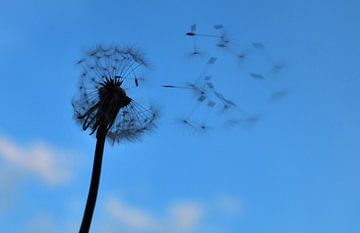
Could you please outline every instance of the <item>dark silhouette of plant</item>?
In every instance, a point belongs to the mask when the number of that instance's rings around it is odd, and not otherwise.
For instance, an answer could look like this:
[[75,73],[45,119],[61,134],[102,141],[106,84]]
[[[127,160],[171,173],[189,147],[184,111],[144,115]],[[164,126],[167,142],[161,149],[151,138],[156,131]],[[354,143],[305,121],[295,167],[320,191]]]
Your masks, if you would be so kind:
[[104,145],[107,137],[112,143],[118,143],[124,140],[128,140],[132,141],[137,139],[154,128],[158,112],[153,108],[146,109],[132,99],[127,92],[130,88],[139,88],[139,79],[136,73],[139,69],[148,67],[148,64],[139,51],[131,47],[107,47],[99,46],[89,52],[78,63],[81,68],[80,83],[78,95],[74,99],[72,104],[74,109],[76,121],[81,125],[84,131],[89,130],[90,134],[95,134],[97,140],[90,187],[86,205],[79,233],[85,233],[89,232],[96,201],[100,178]]

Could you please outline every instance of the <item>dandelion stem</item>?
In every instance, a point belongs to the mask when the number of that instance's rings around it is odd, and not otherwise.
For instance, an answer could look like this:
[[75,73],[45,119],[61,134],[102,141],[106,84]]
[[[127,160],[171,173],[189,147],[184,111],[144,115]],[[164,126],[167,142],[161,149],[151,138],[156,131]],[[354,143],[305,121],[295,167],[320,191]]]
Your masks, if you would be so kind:
[[102,162],[104,147],[106,135],[106,125],[101,124],[97,131],[97,140],[94,158],[92,174],[90,186],[86,205],[79,233],[88,233],[89,231],[95,206],[96,202],[101,172]]

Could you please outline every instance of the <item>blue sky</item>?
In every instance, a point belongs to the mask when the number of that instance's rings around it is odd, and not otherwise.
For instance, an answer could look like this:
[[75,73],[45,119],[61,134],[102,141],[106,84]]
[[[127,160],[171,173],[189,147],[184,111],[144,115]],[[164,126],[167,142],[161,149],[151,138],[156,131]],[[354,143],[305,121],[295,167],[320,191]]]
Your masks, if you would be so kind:
[[[101,185],[92,227],[93,233],[161,233],[165,232],[192,233],[202,232],[287,233],[360,233],[358,221],[360,216],[359,153],[360,111],[358,107],[360,72],[357,68],[360,56],[359,5],[358,1],[263,1],[96,1],[0,1],[0,66],[1,74],[0,97],[1,112],[0,137],[0,226],[3,232],[21,233],[34,232],[77,232],[80,222],[88,190],[95,140],[74,123],[71,101],[77,90],[79,71],[75,64],[86,50],[100,44],[135,45],[143,50],[151,64],[151,69],[146,72],[147,81],[142,87],[143,99],[157,104],[162,109],[157,130],[136,143],[124,143],[114,146],[106,145]],[[192,108],[194,98],[186,92],[161,88],[162,84],[179,84],[196,79],[210,55],[219,58],[208,73],[222,93],[235,102],[239,108],[230,116],[244,120],[249,116],[257,116],[259,120],[253,125],[244,122],[231,127],[224,126],[224,116],[210,112],[209,122],[213,127],[208,133],[190,132],[173,122]],[[184,35],[195,22],[200,32],[214,32],[213,25],[222,23],[231,39],[231,50],[248,52],[249,60],[241,64],[228,52],[216,47],[210,39],[198,38],[197,42],[206,55],[198,58],[188,57],[193,45],[191,40]],[[288,95],[276,101],[269,101],[269,95],[277,90],[286,90]],[[284,64],[284,69],[277,74],[269,72],[268,67],[274,63]],[[253,80],[248,72],[266,73],[266,80]],[[256,50],[251,44],[257,41],[264,43],[265,50]],[[198,110],[199,119],[207,112]]]

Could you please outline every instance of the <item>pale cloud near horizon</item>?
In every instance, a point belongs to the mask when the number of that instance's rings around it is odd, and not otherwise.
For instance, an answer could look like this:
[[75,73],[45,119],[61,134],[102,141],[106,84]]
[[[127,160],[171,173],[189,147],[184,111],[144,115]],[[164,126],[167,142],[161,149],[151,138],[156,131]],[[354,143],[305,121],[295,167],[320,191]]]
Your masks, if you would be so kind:
[[35,143],[25,147],[3,136],[0,136],[0,163],[3,159],[4,164],[14,167],[14,169],[18,169],[25,173],[37,176],[46,184],[51,185],[60,185],[70,181],[72,177],[72,170],[70,164],[66,159],[70,156],[70,152],[60,151],[44,143]]
[[160,224],[158,220],[149,213],[142,209],[131,206],[118,199],[112,198],[108,198],[105,203],[105,210],[110,216],[119,221],[127,227],[136,230],[142,231],[150,229],[154,229],[158,228],[159,224]]
[[40,215],[35,216],[32,220],[31,218],[31,220],[26,227],[28,232],[47,233],[55,233],[56,231],[56,224],[53,218],[44,214]]
[[8,167],[0,166],[0,213],[3,211],[8,209],[11,205],[15,199],[17,195],[18,187],[18,177],[14,174],[10,173]]
[[[155,213],[140,207],[131,205],[120,198],[116,198],[113,196],[105,198],[103,208],[104,214],[109,217],[107,220],[109,224],[102,224],[102,228],[94,232],[101,233],[115,233],[119,232],[130,233],[166,233],[170,232],[175,233],[185,233],[208,232],[222,232],[222,226],[209,221],[214,214],[224,218],[233,217],[238,218],[244,213],[244,205],[240,197],[229,195],[220,195],[208,203],[190,200],[174,201],[167,204],[163,212],[160,215],[158,210],[155,215]],[[114,229],[120,229],[120,232]]]
[[169,207],[170,217],[170,218],[172,222],[172,226],[176,229],[177,229],[177,232],[190,232],[198,226],[199,226],[204,216],[204,206],[199,203],[192,201],[182,201],[180,202],[174,203]]
[[167,206],[166,211],[163,215],[159,216],[140,208],[131,206],[117,198],[110,197],[105,200],[105,212],[115,221],[120,224],[122,228],[126,229],[126,232],[137,233],[137,232],[154,233],[163,233],[167,232],[180,233],[190,233],[195,231],[202,223],[205,211],[204,206],[199,203],[192,201],[180,201],[172,203]]
[[[234,210],[240,211],[239,206],[235,203],[240,203],[236,197],[228,196],[221,196],[206,204],[199,201],[178,199],[165,205],[162,211],[151,209],[147,209],[142,206],[137,206],[112,195],[104,198],[103,203],[99,207],[92,224],[92,232],[97,233],[192,233],[197,233],[201,232],[217,233],[224,232],[224,226],[210,220],[215,216],[229,217],[229,215],[222,215],[223,211]],[[34,217],[30,219],[24,232],[45,232],[49,233],[62,232],[77,232],[80,222],[80,216],[83,211],[78,209],[84,204],[76,201],[70,201],[69,205],[73,206],[73,211],[70,211],[65,219],[59,219],[55,217],[54,213],[41,214],[37,213]],[[226,200],[226,205],[223,206],[219,204],[219,200]],[[234,207],[226,206],[232,203],[237,205]]]

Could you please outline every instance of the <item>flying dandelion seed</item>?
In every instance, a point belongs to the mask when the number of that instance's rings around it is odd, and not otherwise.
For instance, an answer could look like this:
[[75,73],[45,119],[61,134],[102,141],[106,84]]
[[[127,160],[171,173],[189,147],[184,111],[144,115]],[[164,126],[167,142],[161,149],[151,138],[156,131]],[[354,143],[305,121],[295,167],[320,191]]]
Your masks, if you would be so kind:
[[210,79],[213,77],[208,75],[204,77],[204,80],[207,81],[212,80]]
[[269,98],[269,101],[273,101],[271,102],[277,101],[284,98],[285,97],[290,93],[286,90],[278,90],[280,91],[276,91],[271,94]]
[[249,73],[251,77],[255,79],[263,80],[266,78],[261,74],[257,73],[253,73],[251,72]]
[[79,91],[72,104],[75,112],[75,120],[81,125],[83,130],[96,135],[97,140],[91,182],[87,201],[82,222],[79,233],[85,233],[89,232],[93,213],[95,206],[100,178],[103,153],[106,137],[113,143],[119,143],[126,140],[131,141],[138,139],[146,133],[155,128],[155,122],[158,116],[158,112],[153,107],[145,108],[128,95],[127,90],[130,88],[140,88],[139,77],[137,73],[140,69],[148,67],[148,63],[139,51],[131,47],[107,47],[99,46],[88,52],[85,57],[77,63],[81,70]]
[[225,122],[225,125],[229,127],[232,126],[236,125],[241,123],[243,121],[239,118],[232,118],[234,119],[230,119]]
[[246,51],[241,51],[240,53],[236,54],[236,56],[240,64],[244,63],[245,60],[247,60],[248,54],[248,52]]
[[204,55],[205,53],[201,50],[200,50],[199,46],[198,46],[195,44],[194,43],[193,50],[188,54],[190,58],[191,57],[200,57]]
[[203,55],[203,51],[199,51],[198,44],[198,39],[203,38],[203,42],[211,41],[215,41],[214,45],[227,53],[235,58],[241,64],[245,61],[249,54],[249,50],[251,47],[257,49],[255,50],[260,50],[266,48],[262,42],[255,42],[249,45],[246,49],[243,44],[241,47],[238,43],[236,39],[230,38],[223,24],[218,24],[214,25],[215,33],[199,33],[197,30],[197,26],[198,25],[194,24],[190,26],[190,31],[184,34],[192,39],[193,47],[193,51],[191,52],[191,56]]
[[256,124],[260,121],[260,116],[259,116],[253,115],[255,116],[250,116],[246,118],[242,121],[244,121],[245,126],[250,127],[254,126]]
[[220,36],[218,35],[211,34],[197,33],[197,28],[196,24],[193,24],[192,26],[191,24],[190,31],[184,34],[187,36],[194,37],[207,37],[220,38]]
[[225,126],[230,127],[232,127],[236,125],[239,125],[246,128],[250,128],[256,125],[260,120],[261,119],[259,115],[250,115],[243,118],[234,118],[230,119],[225,122]]
[[181,129],[185,129],[188,133],[194,133],[198,131],[197,125],[195,121],[194,123],[187,115],[186,117],[182,117],[177,119],[173,121],[174,124],[181,127]]
[[275,64],[274,66],[273,64],[272,71],[275,73],[277,73],[284,69],[285,65],[281,64]]
[[190,36],[191,36],[191,37],[196,35],[196,24],[192,24],[194,25],[191,25],[190,29],[192,29],[190,31],[185,34],[185,35]]
[[255,49],[264,49],[265,47],[263,43],[259,42],[256,42],[252,43],[252,44]]
[[[188,92],[192,94],[193,100],[193,106],[185,118],[180,118],[183,120],[178,120],[175,122],[193,131],[198,130],[198,131],[207,132],[211,128],[213,128],[209,126],[208,120],[212,121],[211,116],[214,111],[222,113],[229,112],[228,110],[235,108],[236,104],[232,101],[224,97],[224,95],[218,92],[214,82],[212,76],[207,74],[208,71],[211,65],[215,64],[217,58],[211,56],[207,61],[203,70],[196,80],[193,82],[189,82],[184,85],[162,85],[162,87],[174,89],[181,89]],[[202,123],[195,123],[200,122]]]
[[217,30],[220,30],[219,40],[217,41],[216,46],[220,47],[221,48],[227,48],[229,46],[230,40],[227,35],[225,31],[224,30],[224,26],[222,24],[218,24],[213,27]]
[[[188,114],[181,120],[176,121],[180,124],[192,130],[196,129],[204,132],[221,122],[228,126],[238,124],[248,127],[254,125],[259,121],[260,117],[244,110],[246,103],[242,103],[239,108],[236,102],[225,96],[223,90],[218,89],[217,83],[219,80],[230,84],[230,79],[223,77],[218,78],[208,74],[211,68],[221,66],[222,62],[218,62],[219,58],[234,57],[237,63],[241,69],[242,77],[248,77],[255,81],[264,88],[263,92],[269,92],[269,99],[273,101],[282,98],[287,94],[279,91],[279,87],[275,87],[274,77],[283,70],[284,64],[279,62],[275,63],[269,54],[268,47],[261,41],[253,41],[247,44],[234,38],[230,38],[227,33],[223,24],[215,24],[209,34],[198,30],[197,25],[193,24],[188,32],[184,35],[193,41],[193,55],[199,55],[198,42],[202,42],[201,47],[206,49],[207,54],[211,54],[204,63],[202,70],[195,78],[182,85],[163,85],[163,87],[174,90],[177,89],[191,94],[192,98],[193,108],[188,102],[189,109]],[[220,50],[226,53],[219,54]],[[218,113],[218,118],[213,115]],[[245,79],[238,79],[235,81],[240,81]],[[247,88],[242,85],[238,87]],[[214,49],[216,46],[220,49]],[[235,83],[230,85],[237,85]]]
[[228,112],[231,110],[235,109],[237,105],[232,101],[224,97],[224,95],[214,90],[214,96],[219,100],[221,104],[220,111],[219,110],[220,114],[222,114]]
[[193,50],[192,55],[197,55],[202,54],[199,50],[197,40],[197,38],[201,37],[206,38],[211,38],[216,39],[216,46],[222,48],[227,48],[230,41],[227,35],[224,30],[224,26],[221,24],[214,25],[214,28],[217,32],[217,34],[213,34],[199,33],[197,32],[197,28],[196,24],[192,24],[194,25],[191,25],[190,30],[189,32],[185,33],[185,35],[192,38],[193,44]]

